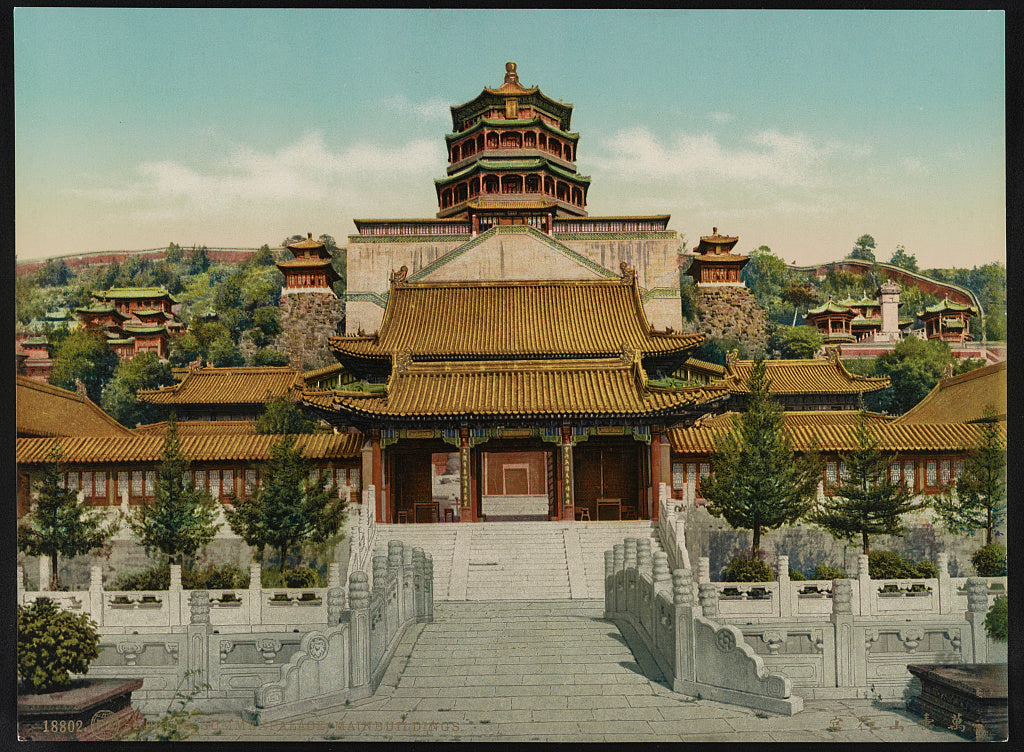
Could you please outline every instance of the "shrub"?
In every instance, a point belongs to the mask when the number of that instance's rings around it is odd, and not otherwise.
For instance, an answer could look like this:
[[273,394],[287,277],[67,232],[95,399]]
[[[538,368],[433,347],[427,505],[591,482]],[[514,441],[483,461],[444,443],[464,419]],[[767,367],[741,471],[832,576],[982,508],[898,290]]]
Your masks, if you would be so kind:
[[19,676],[32,691],[39,693],[68,689],[72,683],[70,673],[87,673],[89,663],[99,655],[99,637],[94,624],[85,614],[76,615],[62,610],[50,599],[39,598],[30,606],[18,608],[17,619],[18,632],[17,667]]
[[926,559],[918,562],[915,567],[917,576],[918,578],[933,579],[938,578],[939,574],[936,565],[931,561]]
[[1005,545],[997,543],[991,543],[976,551],[971,557],[971,562],[978,576],[988,577],[993,576],[1007,576]]
[[869,575],[871,579],[905,579],[917,577],[917,572],[914,566],[893,551],[878,550],[869,552]]
[[999,596],[995,600],[988,612],[984,622],[986,633],[990,639],[1001,641],[1007,641],[1008,637],[1008,600],[1006,596]]
[[844,568],[819,563],[816,568],[814,574],[813,579],[818,580],[829,580],[844,579],[848,577]]
[[[249,587],[249,573],[233,562],[219,565],[208,564],[200,568],[182,570],[182,588],[188,590],[225,589]],[[170,570],[168,564],[137,570],[120,575],[112,581],[109,589],[116,591],[160,590],[168,590],[170,582]]]
[[722,581],[729,582],[769,582],[774,581],[775,577],[774,573],[769,565],[757,558],[735,557],[729,564],[723,574]]
[[321,577],[318,571],[308,566],[301,566],[284,570],[283,578],[279,569],[263,570],[261,578],[263,587],[285,587],[292,588],[315,587],[321,586]]
[[170,570],[168,564],[130,571],[119,575],[112,580],[108,589],[115,591],[168,590],[170,581]]
[[792,567],[789,567],[789,579],[792,581],[803,581],[807,579],[803,572]]

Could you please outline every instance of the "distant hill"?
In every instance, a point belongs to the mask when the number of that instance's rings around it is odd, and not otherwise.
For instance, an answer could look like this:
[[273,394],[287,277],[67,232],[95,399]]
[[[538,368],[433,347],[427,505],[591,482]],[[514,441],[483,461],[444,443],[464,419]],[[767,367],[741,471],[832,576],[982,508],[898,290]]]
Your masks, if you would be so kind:
[[[79,253],[28,261],[16,262],[16,277],[35,272],[43,268],[48,261],[63,261],[69,268],[80,269],[112,263],[123,263],[130,258],[161,260],[166,257],[167,247],[160,248],[133,250],[111,250]],[[243,263],[248,260],[257,252],[259,248],[221,248],[207,247],[207,254],[211,261],[220,262],[236,262]]]

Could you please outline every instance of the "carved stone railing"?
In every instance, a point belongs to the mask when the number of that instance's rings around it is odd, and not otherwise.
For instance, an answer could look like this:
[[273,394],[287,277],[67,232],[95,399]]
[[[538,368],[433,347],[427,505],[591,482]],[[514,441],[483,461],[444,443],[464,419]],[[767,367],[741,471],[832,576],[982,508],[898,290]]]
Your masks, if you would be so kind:
[[659,518],[657,524],[657,528],[661,545],[668,556],[669,567],[673,570],[678,569],[690,569],[690,561],[686,546],[684,524],[683,520],[676,510],[676,500],[671,497],[671,490],[667,484],[661,483],[658,490]]
[[[643,641],[676,691],[769,710],[775,699],[789,699],[791,690],[810,698],[900,697],[915,681],[906,668],[907,663],[982,663],[1005,660],[1005,647],[988,639],[983,624],[991,599],[990,578],[967,578],[966,609],[953,613],[902,611],[883,607],[888,594],[880,591],[887,585],[899,585],[899,581],[873,580],[863,597],[861,579],[842,579],[829,582],[721,583],[694,581],[691,570],[672,571],[674,612],[669,609],[667,562],[655,554],[653,567],[642,553],[643,543],[627,541],[606,552],[606,616],[629,624]],[[735,667],[746,664],[731,652],[737,647],[746,658],[757,657],[746,672]],[[872,613],[870,603],[877,594],[883,608]],[[672,623],[675,641],[667,640],[663,630]],[[930,581],[937,593],[946,577]],[[775,712],[796,712],[796,704]],[[814,591],[803,596],[796,588]]]
[[362,504],[349,506],[346,534],[350,543],[348,566],[347,572],[364,571],[370,571],[370,561],[376,538],[376,514],[375,487],[371,485],[362,492]]
[[652,557],[649,539],[628,539],[605,553],[606,585],[605,618],[626,623],[643,641],[675,691],[787,715],[801,711],[803,699],[792,695],[792,683],[789,678],[769,671],[735,626],[718,622],[701,614],[694,598],[692,572],[688,569],[669,570],[667,553],[657,552]]
[[[350,573],[348,595],[337,579],[338,565],[329,567],[333,577],[327,588],[245,588],[223,591],[181,590],[179,567],[173,567],[169,591],[104,592],[98,567],[93,569],[91,590],[76,592],[24,592],[23,573],[19,571],[19,603],[30,603],[37,597],[50,597],[72,612],[86,614],[99,623],[100,655],[90,664],[89,677],[143,678],[143,688],[133,694],[133,701],[147,712],[164,710],[177,693],[195,691],[204,708],[213,711],[244,711],[252,720],[269,719],[367,696],[374,691],[403,632],[409,625],[433,619],[433,563],[429,554],[393,540],[386,549],[376,549],[373,590],[364,571]],[[250,581],[259,584],[259,565],[254,565]],[[371,644],[380,648],[371,654]]]

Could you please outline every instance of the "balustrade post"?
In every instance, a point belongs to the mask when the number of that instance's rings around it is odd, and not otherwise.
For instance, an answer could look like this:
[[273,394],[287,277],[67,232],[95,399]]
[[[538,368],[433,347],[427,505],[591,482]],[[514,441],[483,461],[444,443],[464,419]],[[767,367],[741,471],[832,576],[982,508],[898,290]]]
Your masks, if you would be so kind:
[[988,608],[988,595],[989,587],[986,579],[979,577],[968,577],[967,582],[967,590],[968,608],[964,616],[970,625],[971,639],[970,637],[971,656],[963,656],[964,661],[970,663],[988,663],[987,636],[985,630],[984,623]]
[[694,609],[694,589],[693,574],[691,570],[679,568],[672,571],[673,593],[673,602],[675,613],[675,654],[674,677],[668,677],[674,684],[678,681],[693,681],[695,677],[694,648],[692,637]]
[[369,612],[370,598],[370,591],[367,574],[361,571],[351,572],[349,578],[350,634],[350,665],[351,687],[358,687],[366,685],[370,682],[370,616]]
[[685,528],[685,521],[681,518],[676,518],[673,529],[675,540],[675,544],[678,549],[678,556],[680,560],[678,563],[681,567],[688,570],[691,568],[690,559],[686,545]]
[[[830,617],[834,632],[834,662],[836,686],[841,687],[862,686],[866,681],[866,646],[863,641],[856,645],[854,628],[853,597],[853,579],[838,579],[833,581],[833,592],[832,613]],[[826,661],[830,658],[824,655]]]
[[605,606],[604,613],[604,618],[610,618],[613,613],[615,613],[614,600],[615,591],[614,588],[614,551],[610,549],[604,551],[604,602]]
[[181,626],[182,622],[181,613],[181,603],[183,590],[182,586],[181,571],[181,565],[173,564],[169,567],[170,571],[170,575],[166,606],[169,612],[169,626]]
[[653,562],[652,576],[655,588],[655,592],[664,591],[671,591],[671,585],[672,579],[668,563],[668,557],[666,553],[662,551],[657,551],[653,557]]
[[43,555],[38,558],[39,584],[38,591],[48,592],[50,589],[50,582],[52,573],[51,566],[51,559],[47,556]]
[[414,547],[412,550],[412,555],[414,574],[414,603],[415,613],[417,620],[421,620],[425,615],[425,572],[423,551],[421,547]]
[[425,604],[427,609],[427,616],[426,621],[433,622],[434,598],[433,564],[432,557],[429,553],[424,553],[426,596]]
[[651,574],[653,567],[653,563],[651,539],[645,537],[637,540],[637,563],[638,571],[644,574]]
[[91,618],[96,622],[97,626],[102,627],[104,624],[104,596],[102,578],[102,571],[100,566],[90,566],[90,573],[89,596],[89,610]]
[[328,564],[328,587],[342,587],[340,569],[340,563],[336,562],[332,562]]
[[613,584],[614,589],[613,604],[615,612],[623,612],[626,608],[625,591],[625,552],[625,542],[613,544],[614,583]]
[[[209,592],[205,590],[195,590],[190,592],[190,617],[187,629],[187,658],[179,657],[179,663],[191,673],[187,686],[188,691],[197,691],[204,684],[210,681],[208,660],[210,625],[210,609]],[[203,692],[200,696],[206,696],[208,692]]]
[[415,572],[413,562],[413,551],[410,545],[403,544],[402,555],[402,583],[403,591],[402,602],[404,606],[403,615],[403,623],[407,620],[416,617],[415,604],[415,591],[414,580]]
[[794,610],[793,606],[796,599],[789,575],[789,555],[779,555],[777,559],[777,578],[778,596],[777,601],[773,606],[774,614],[780,617],[794,617]]
[[711,582],[710,573],[709,557],[699,557],[698,561],[697,580],[698,584]]
[[329,588],[327,592],[327,626],[332,627],[340,623],[345,607],[345,590],[341,587],[337,585]]
[[946,552],[939,552],[936,558],[936,564],[938,572],[938,589],[939,613],[944,615],[953,613],[953,608],[955,596],[949,572],[949,554]]
[[375,591],[385,589],[386,583],[388,560],[387,550],[382,546],[377,546],[373,549],[372,562],[372,589]]
[[707,618],[717,618],[718,614],[718,596],[717,587],[714,583],[708,582],[700,582],[698,585],[699,599],[703,615]]
[[869,570],[869,560],[868,556],[864,554],[860,554],[857,559],[858,565],[857,577],[859,596],[859,615],[864,616],[874,616],[877,612],[877,591],[872,586]]
[[250,564],[250,575],[248,599],[249,617],[249,625],[255,625],[262,624],[263,597],[261,566],[257,561]]
[[25,605],[25,573],[22,564],[17,564],[17,598],[16,605],[21,606]]

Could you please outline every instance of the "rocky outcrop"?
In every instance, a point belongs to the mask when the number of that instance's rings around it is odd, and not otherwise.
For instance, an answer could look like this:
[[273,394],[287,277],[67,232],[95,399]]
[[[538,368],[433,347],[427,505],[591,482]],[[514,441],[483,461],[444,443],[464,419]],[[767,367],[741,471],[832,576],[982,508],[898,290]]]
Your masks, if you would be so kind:
[[329,338],[344,332],[344,301],[331,294],[323,293],[282,294],[279,304],[281,331],[274,342],[273,348],[289,357],[289,365],[294,368],[306,370],[328,365],[337,362],[329,349]]
[[766,349],[768,338],[768,323],[766,313],[746,287],[698,287],[696,293],[696,319],[688,324],[686,330],[704,334],[711,338],[736,340],[746,348],[751,356]]

